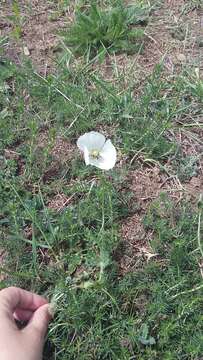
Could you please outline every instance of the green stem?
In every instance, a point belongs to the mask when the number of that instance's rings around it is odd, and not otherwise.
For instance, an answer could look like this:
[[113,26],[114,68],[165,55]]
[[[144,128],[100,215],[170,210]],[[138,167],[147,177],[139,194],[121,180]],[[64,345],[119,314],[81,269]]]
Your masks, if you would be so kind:
[[197,233],[198,245],[199,250],[203,258],[203,250],[201,242],[201,224],[202,208],[202,195],[201,193],[199,200],[198,204],[199,203],[200,204],[199,208],[198,221],[198,229]]

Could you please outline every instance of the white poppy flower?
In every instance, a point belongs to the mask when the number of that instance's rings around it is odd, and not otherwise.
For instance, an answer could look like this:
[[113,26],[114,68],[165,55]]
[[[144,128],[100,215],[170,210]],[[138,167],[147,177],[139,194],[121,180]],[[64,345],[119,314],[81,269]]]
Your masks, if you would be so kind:
[[106,140],[104,135],[94,131],[91,131],[79,137],[77,141],[77,145],[79,149],[83,152],[86,165],[93,165],[103,170],[108,170],[113,168],[116,162],[116,150],[114,146],[111,141],[112,140]]

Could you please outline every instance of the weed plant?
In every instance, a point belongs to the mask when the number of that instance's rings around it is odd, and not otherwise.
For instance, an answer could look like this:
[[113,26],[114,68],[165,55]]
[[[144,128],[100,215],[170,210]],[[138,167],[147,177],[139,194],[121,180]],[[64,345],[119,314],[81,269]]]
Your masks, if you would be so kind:
[[100,7],[93,1],[90,6],[90,7],[78,9],[75,20],[69,31],[63,33],[67,45],[71,47],[75,54],[80,55],[84,55],[90,58],[98,54],[104,56],[104,53],[112,53],[127,52],[127,54],[132,54],[142,50],[144,38],[144,28],[138,25],[147,23],[149,15],[149,9],[146,7],[142,7],[138,5],[134,5],[126,7],[120,1],[118,5],[108,9],[104,9]]

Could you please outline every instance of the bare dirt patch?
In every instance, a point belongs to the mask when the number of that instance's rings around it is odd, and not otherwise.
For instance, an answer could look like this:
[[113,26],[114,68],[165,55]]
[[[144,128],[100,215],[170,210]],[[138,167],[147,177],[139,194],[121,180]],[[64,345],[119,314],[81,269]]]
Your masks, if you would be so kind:
[[138,57],[138,64],[140,72],[144,78],[152,73],[155,65],[161,61],[163,61],[166,70],[171,73],[177,72],[184,66],[198,67],[203,71],[203,52],[200,41],[203,34],[202,31],[202,15],[200,10],[194,6],[190,6],[183,0],[165,0],[162,6],[155,11],[146,29],[145,33],[149,40],[148,44],[144,49],[144,53]]
[[57,136],[52,140],[47,132],[42,132],[37,139],[37,143],[35,149],[35,153],[38,154],[37,157],[40,158],[40,153],[43,157],[48,155],[52,162],[49,161],[49,165],[44,172],[42,179],[45,183],[53,179],[54,177],[59,175],[61,171],[74,156],[76,150],[76,146],[72,144],[67,140],[61,136]]
[[[72,19],[71,15],[71,11],[68,7],[66,13],[60,12],[57,16],[57,10],[56,5],[49,3],[36,0],[33,1],[23,0],[19,2],[19,15],[17,18],[13,9],[12,1],[5,2],[1,5],[0,12],[0,35],[4,36],[8,36],[8,41],[5,50],[7,56],[16,63],[20,64],[22,56],[32,59],[32,63],[37,67],[38,71],[45,75],[51,68],[53,69],[55,62],[55,53],[57,49],[59,41],[57,34],[60,29],[62,29],[68,25]],[[16,28],[20,33],[19,37],[16,38]]]
[[[182,162],[184,161],[184,166],[180,164],[177,168],[177,171],[180,175],[180,182],[179,180],[180,188],[182,185],[182,192],[186,198],[190,201],[195,205],[197,203],[199,195],[203,190],[203,137],[203,133],[202,129],[198,128],[192,130],[192,131],[184,129],[179,129],[179,131],[174,134],[175,139],[181,150]],[[167,166],[168,170],[174,172],[174,169],[171,168],[171,163],[169,159]],[[184,180],[184,176],[188,177],[188,179]],[[181,178],[181,171],[182,173],[183,181]]]
[[137,83],[142,83],[154,70],[155,65],[163,61],[166,72],[173,73],[179,72],[185,66],[190,66],[192,69],[196,67],[200,68],[200,74],[203,70],[203,48],[201,44],[203,43],[203,11],[193,6],[190,7],[184,0],[165,0],[161,6],[154,11],[145,30],[145,37],[143,50],[140,54],[130,55],[123,54],[119,55],[108,55],[103,64],[94,64],[101,72],[104,78],[109,81],[115,81],[118,76],[124,76],[128,84],[130,79],[137,79]]
[[133,195],[133,201],[137,206],[138,209],[136,213],[123,221],[121,228],[121,237],[123,240],[123,248],[122,250],[123,254],[120,260],[120,269],[122,274],[129,271],[133,271],[142,266],[143,262],[147,261],[156,256],[153,252],[150,246],[150,241],[152,234],[151,232],[145,231],[143,224],[143,219],[147,209],[152,201],[158,197],[160,193],[169,188],[173,179],[168,179],[167,175],[160,172],[159,167],[154,167],[152,168],[144,168],[139,170],[131,171],[129,175],[129,189]]
[[48,149],[49,153],[53,158],[54,159],[59,161],[63,163],[69,160],[73,157],[76,150],[76,146],[71,143],[66,139],[61,136],[57,136],[53,139],[49,136],[48,132],[45,131],[40,133],[37,140],[36,149],[44,149],[44,150]]
[[203,190],[203,178],[202,176],[200,177],[192,177],[188,183],[184,184],[185,190],[186,188],[186,192],[188,195],[190,200],[196,198],[196,202],[200,194]]
[[158,254],[154,254],[150,246],[150,238],[152,234],[150,232],[146,232],[143,225],[143,216],[139,214],[135,214],[124,221],[121,228],[121,235],[123,240],[122,247],[122,256],[119,260],[119,267],[122,274],[130,271],[134,271],[138,268],[140,268],[145,261],[149,261],[151,257],[154,257]]
[[25,164],[24,160],[20,157],[20,153],[17,152],[12,149],[9,148],[4,150],[4,156],[6,160],[15,160],[17,165],[17,167],[16,171],[18,175],[23,175],[25,171]]
[[51,153],[54,158],[63,162],[67,161],[71,159],[76,148],[69,142],[61,137],[57,137],[53,148],[51,151]]
[[197,202],[200,194],[203,189],[203,178],[201,174],[199,176],[193,177],[188,181],[184,183],[181,183],[177,176],[168,174],[160,170],[159,166],[149,167],[144,167],[140,169],[129,172],[129,189],[133,195],[132,201],[137,205],[137,210],[134,214],[123,221],[121,225],[122,251],[122,256],[118,258],[120,270],[122,274],[131,271],[133,271],[141,267],[143,263],[152,259],[157,259],[159,255],[154,253],[150,245],[150,242],[153,236],[153,232],[145,229],[143,223],[144,218],[152,203],[159,198],[161,194],[165,194],[176,206],[184,199],[189,201],[197,208]]
[[50,200],[47,206],[49,208],[54,210],[58,212],[62,210],[68,206],[71,202],[74,196],[75,195],[73,195],[69,197],[63,193],[58,193]]

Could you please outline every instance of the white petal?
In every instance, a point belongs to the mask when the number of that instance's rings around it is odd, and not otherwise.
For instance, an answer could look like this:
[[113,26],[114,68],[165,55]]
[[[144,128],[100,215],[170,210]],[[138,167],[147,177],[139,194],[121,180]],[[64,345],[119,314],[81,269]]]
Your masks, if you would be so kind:
[[84,148],[84,157],[86,165],[89,165],[90,163],[89,152],[87,148],[85,146]]
[[84,152],[85,146],[89,151],[94,150],[101,150],[104,145],[105,141],[105,136],[97,132],[93,131],[89,132],[84,134],[85,135],[80,136],[78,140],[77,141],[77,145],[80,150]]
[[[111,141],[112,140],[107,140],[103,147],[102,151],[100,153],[100,157],[98,160],[98,164],[94,166],[100,167],[99,168],[104,170],[108,170],[113,168],[116,162],[117,157],[116,150],[114,146]],[[91,159],[90,162],[91,164]]]
[[97,159],[90,157],[89,162],[89,164],[101,169],[103,169],[101,166],[101,160],[99,159]]

